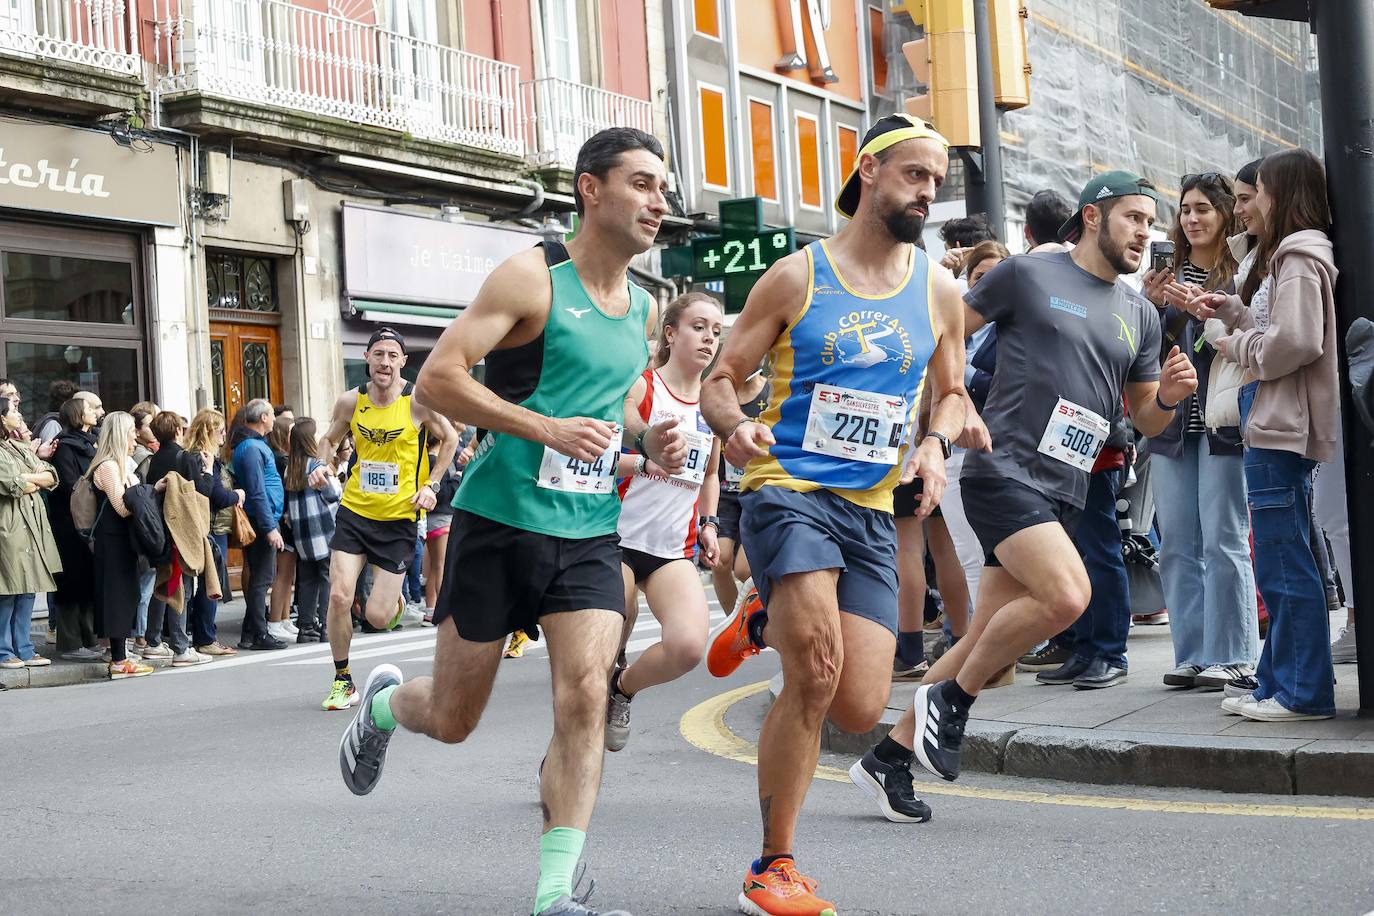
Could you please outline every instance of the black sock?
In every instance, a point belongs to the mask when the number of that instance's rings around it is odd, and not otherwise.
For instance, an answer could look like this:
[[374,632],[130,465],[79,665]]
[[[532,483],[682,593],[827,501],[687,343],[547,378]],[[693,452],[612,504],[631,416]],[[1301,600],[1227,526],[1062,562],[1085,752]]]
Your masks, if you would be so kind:
[[334,660],[334,664],[336,671],[335,680],[343,680],[352,681],[349,666],[349,660],[346,658],[342,660]]
[[914,757],[914,751],[904,747],[889,736],[883,738],[873,749],[874,756],[881,762],[891,766],[908,766]]
[[761,856],[758,861],[758,867],[754,874],[761,874],[777,861],[783,859],[794,859],[791,852],[773,855]]
[[924,642],[922,630],[911,632],[899,632],[897,642],[897,657],[905,664],[913,667],[925,661]]
[[625,694],[621,688],[621,675],[624,669],[617,667],[612,674],[611,683],[611,690],[625,700],[628,701],[632,700],[632,696]]
[[761,612],[752,616],[747,625],[751,642],[757,647],[761,649],[767,647],[764,638],[764,629],[767,623],[767,616],[766,612]]
[[945,700],[952,706],[964,712],[968,711],[977,698],[962,689],[955,679],[951,678],[943,683],[942,694]]

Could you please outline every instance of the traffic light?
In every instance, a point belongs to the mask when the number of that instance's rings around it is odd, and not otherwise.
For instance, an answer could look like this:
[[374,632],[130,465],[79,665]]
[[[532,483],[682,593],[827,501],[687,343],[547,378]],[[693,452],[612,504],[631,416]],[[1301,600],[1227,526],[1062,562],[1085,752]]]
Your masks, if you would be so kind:
[[1005,109],[1019,109],[1029,105],[1031,68],[1028,58],[1025,22],[1028,14],[1023,0],[988,0],[989,20],[992,35],[993,89],[997,107]]
[[906,100],[906,112],[931,122],[955,146],[980,147],[981,143],[979,128],[976,50],[972,0],[905,0],[905,9],[923,30],[923,37],[904,44],[902,50],[919,84],[916,94]]

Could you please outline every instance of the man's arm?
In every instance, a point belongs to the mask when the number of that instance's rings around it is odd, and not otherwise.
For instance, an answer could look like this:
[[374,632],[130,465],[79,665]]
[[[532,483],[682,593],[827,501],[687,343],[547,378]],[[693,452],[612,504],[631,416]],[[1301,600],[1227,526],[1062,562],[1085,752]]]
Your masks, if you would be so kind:
[[1177,405],[1197,389],[1198,382],[1195,367],[1187,356],[1175,345],[1166,360],[1159,381],[1129,382],[1124,389],[1133,424],[1143,435],[1150,437],[1160,435],[1173,419]]
[[350,430],[352,417],[356,408],[358,393],[356,388],[346,392],[337,399],[332,409],[330,424],[323,436],[318,440],[316,458],[323,462],[307,477],[307,485],[316,490],[322,489],[329,477],[338,477],[331,464],[338,448]]
[[752,457],[765,453],[774,440],[767,427],[757,422],[747,422],[738,400],[738,392],[797,313],[805,299],[809,274],[806,253],[800,250],[776,262],[759,280],[750,292],[744,309],[735,322],[716,365],[701,389],[702,414],[723,444],[727,462],[743,468]]
[[904,484],[919,477],[923,482],[921,502],[917,517],[926,518],[941,501],[946,484],[944,451],[941,442],[928,433],[940,433],[952,442],[963,434],[969,399],[963,380],[965,362],[964,325],[965,311],[970,311],[962,302],[958,285],[947,269],[933,267],[933,310],[937,345],[927,368],[927,384],[932,384],[931,409],[927,435],[918,443],[914,443],[901,477]]
[[441,415],[416,403],[413,416],[428,432],[430,438],[439,441],[436,459],[431,468],[428,482],[431,486],[420,486],[411,503],[427,512],[437,506],[437,485],[441,482],[456,453],[459,442],[459,435],[454,425]]
[[[417,378],[415,401],[447,418],[546,445],[563,454],[584,461],[595,461],[610,444],[613,429],[608,422],[583,417],[565,418],[546,417],[502,399],[470,376],[471,370],[493,350],[520,331],[547,321],[553,295],[541,249],[532,249],[507,259],[490,274],[475,299],[445,330]],[[527,342],[516,338],[511,345]]]

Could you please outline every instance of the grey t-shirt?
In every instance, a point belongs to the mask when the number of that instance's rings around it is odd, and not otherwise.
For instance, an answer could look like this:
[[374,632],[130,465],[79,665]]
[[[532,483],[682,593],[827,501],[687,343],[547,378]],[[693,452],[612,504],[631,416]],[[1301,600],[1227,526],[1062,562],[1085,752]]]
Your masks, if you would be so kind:
[[1066,252],[1017,255],[992,268],[965,297],[965,302],[988,321],[997,323],[998,343],[996,371],[982,417],[991,435],[993,452],[968,452],[962,477],[1003,477],[1016,480],[1051,498],[1062,499],[1082,509],[1088,489],[1088,473],[1038,452],[1041,439],[1061,396],[1109,421],[1120,412],[1125,383],[1156,381],[1160,375],[1161,331],[1155,307],[1121,281],[1107,282],[1081,269]]

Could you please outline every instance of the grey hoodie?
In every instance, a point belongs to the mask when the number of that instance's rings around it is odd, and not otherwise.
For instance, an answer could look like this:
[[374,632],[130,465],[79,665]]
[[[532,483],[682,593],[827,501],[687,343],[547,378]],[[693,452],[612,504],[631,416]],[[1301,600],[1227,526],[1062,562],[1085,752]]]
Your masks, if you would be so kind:
[[1321,230],[1303,230],[1283,239],[1270,260],[1271,295],[1268,328],[1262,331],[1255,327],[1252,315],[1238,296],[1231,296],[1216,313],[1234,332],[1228,339],[1230,355],[1260,382],[1243,434],[1247,446],[1289,451],[1322,463],[1334,459],[1338,439],[1339,401],[1334,290],[1337,277],[1331,241]]

